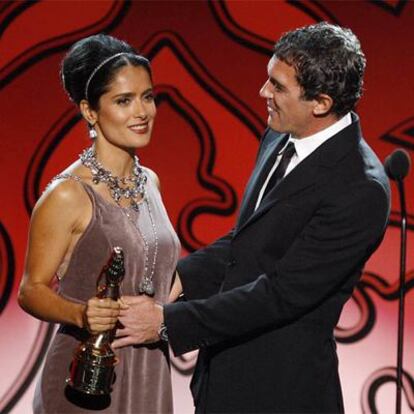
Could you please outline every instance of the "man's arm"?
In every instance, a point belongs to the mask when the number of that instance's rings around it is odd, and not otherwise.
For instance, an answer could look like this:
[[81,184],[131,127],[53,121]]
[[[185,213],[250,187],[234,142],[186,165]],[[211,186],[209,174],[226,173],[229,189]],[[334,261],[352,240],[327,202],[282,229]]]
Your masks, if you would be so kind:
[[[218,293],[224,278],[224,271],[229,251],[230,242],[232,238],[233,229],[228,234],[205,248],[201,249],[179,261],[175,277],[179,279],[179,283],[183,288],[183,292],[187,300],[194,299],[206,298]],[[151,343],[159,340],[159,329],[163,319],[163,307],[145,294],[138,296],[123,296],[121,301],[124,305],[121,309],[119,320],[124,328],[117,329],[117,338],[112,345],[114,349],[125,346],[144,343]],[[177,297],[177,292],[172,291],[169,297],[169,302]],[[172,290],[180,288],[174,285]]]
[[174,353],[179,355],[201,347],[215,344],[256,332],[261,333],[267,328],[271,329],[291,323],[312,310],[335,293],[346,283],[346,294],[351,291],[358,280],[362,266],[378,245],[382,238],[389,214],[389,197],[383,186],[374,181],[352,187],[352,198],[345,192],[320,209],[281,260],[276,263],[274,271],[270,274],[263,274],[256,281],[204,299],[169,304],[162,307],[149,298],[137,297],[133,299],[134,303],[127,302],[135,311],[121,311],[120,321],[127,329],[119,332],[118,336],[124,337],[114,342],[115,347],[158,340],[158,330],[162,321],[166,324],[170,343]]
[[[376,182],[372,181],[353,188],[352,198],[346,194],[336,199],[333,205],[325,206],[310,222],[282,259],[278,261],[272,274],[263,274],[256,281],[206,299],[173,304],[164,306],[164,317],[168,330],[170,343],[175,354],[179,355],[197,348],[214,344],[267,328],[282,326],[296,320],[317,306],[333,294],[346,282],[352,286],[356,285],[359,275],[359,270],[375,249],[382,237],[386,224],[389,211],[389,200],[384,188]],[[356,280],[348,280],[351,276]]]
[[184,296],[188,300],[207,298],[218,293],[224,278],[224,273],[228,259],[230,249],[230,245],[233,234],[233,229],[227,235],[217,240],[210,245],[193,253],[179,261],[177,265],[177,270],[183,289]]

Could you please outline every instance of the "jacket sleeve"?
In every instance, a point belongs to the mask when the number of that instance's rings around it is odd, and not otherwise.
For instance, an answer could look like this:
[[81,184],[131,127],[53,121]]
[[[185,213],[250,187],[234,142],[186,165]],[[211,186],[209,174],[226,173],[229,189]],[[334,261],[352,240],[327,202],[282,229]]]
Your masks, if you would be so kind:
[[227,235],[217,240],[212,244],[189,255],[178,261],[177,268],[183,288],[184,295],[187,300],[207,298],[218,293],[224,278],[224,273],[228,258],[233,231],[232,229]]
[[172,304],[164,306],[164,315],[173,352],[178,355],[200,347],[212,345],[248,334],[260,333],[264,329],[276,328],[295,321],[336,293],[345,284],[353,287],[357,282],[364,263],[377,247],[383,237],[389,212],[389,196],[382,185],[375,181],[367,181],[353,188],[352,198],[347,192],[319,209],[283,257],[276,264],[274,271],[270,274],[263,274],[253,282],[213,296],[207,299]]

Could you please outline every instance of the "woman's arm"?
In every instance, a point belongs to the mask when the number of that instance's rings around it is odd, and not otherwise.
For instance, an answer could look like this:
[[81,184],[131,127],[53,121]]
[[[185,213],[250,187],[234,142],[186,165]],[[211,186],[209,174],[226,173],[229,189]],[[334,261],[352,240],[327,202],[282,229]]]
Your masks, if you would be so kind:
[[26,256],[24,274],[20,286],[18,300],[21,307],[30,314],[42,320],[75,325],[82,328],[87,327],[94,332],[108,329],[116,322],[119,311],[119,305],[114,301],[91,298],[86,305],[73,302],[64,298],[56,293],[51,287],[51,282],[60,264],[74,241],[82,234],[91,218],[92,212],[91,202],[79,183],[68,180],[59,184],[52,189],[45,192],[36,205],[31,218],[28,246]]
[[168,300],[168,304],[169,303],[175,302],[178,298],[183,292],[183,290],[180,278],[178,271],[176,271],[174,276],[174,280],[171,289]]

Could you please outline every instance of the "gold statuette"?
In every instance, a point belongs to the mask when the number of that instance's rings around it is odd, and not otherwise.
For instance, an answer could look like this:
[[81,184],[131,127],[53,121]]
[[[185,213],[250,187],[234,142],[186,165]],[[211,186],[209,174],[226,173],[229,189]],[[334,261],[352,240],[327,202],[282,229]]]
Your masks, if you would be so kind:
[[[114,379],[114,367],[118,361],[110,345],[114,338],[116,328],[94,335],[91,334],[87,340],[79,345],[74,353],[70,371],[70,375],[67,382],[71,387],[80,392],[92,395],[104,395],[110,393]],[[102,270],[97,282],[97,298],[109,298],[116,301],[120,296],[120,285],[125,274],[123,250],[119,247],[114,247],[110,258],[108,262]]]

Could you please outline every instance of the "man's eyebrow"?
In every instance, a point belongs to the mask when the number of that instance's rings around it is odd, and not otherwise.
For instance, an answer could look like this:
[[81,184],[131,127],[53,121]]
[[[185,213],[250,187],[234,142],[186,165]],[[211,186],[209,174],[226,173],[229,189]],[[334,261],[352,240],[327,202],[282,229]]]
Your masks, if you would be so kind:
[[270,76],[269,77],[269,82],[273,85],[278,87],[279,89],[284,90],[286,89],[284,85],[279,82],[274,78]]

